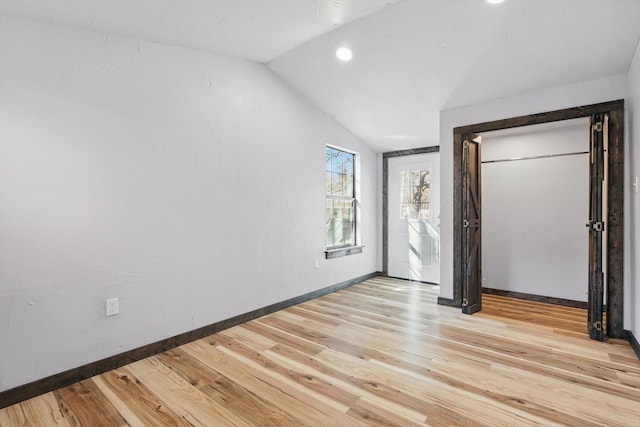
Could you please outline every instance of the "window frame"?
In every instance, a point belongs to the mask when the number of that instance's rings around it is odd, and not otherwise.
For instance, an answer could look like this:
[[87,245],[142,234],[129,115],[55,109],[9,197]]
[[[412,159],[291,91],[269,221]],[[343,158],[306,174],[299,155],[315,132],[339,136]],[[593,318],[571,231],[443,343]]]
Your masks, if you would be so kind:
[[[327,259],[339,257],[362,252],[362,246],[360,245],[359,224],[360,213],[359,188],[359,153],[330,144],[325,144],[325,235],[325,254]],[[340,244],[329,246],[326,227],[328,218],[326,206],[328,200],[336,200],[351,201],[353,208],[352,230],[353,239],[353,243],[344,244]],[[326,156],[329,149],[338,151],[352,156],[351,185],[352,196],[345,196],[329,194],[327,191],[326,180],[327,173],[326,162]]]

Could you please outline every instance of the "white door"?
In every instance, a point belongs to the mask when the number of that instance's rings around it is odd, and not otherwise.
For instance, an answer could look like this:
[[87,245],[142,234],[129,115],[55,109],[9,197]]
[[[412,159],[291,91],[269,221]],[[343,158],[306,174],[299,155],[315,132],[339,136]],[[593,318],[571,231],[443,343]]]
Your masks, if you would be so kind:
[[439,152],[388,158],[388,171],[388,276],[439,284],[440,278],[440,246],[439,191],[440,187],[439,166]]

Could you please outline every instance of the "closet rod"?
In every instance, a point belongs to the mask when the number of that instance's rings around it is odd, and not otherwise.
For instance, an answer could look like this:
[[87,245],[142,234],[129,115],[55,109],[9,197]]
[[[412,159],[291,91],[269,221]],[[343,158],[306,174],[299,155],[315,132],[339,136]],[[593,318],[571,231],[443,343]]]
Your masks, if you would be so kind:
[[489,163],[508,162],[515,161],[528,160],[559,157],[569,156],[589,154],[589,151],[584,151],[582,152],[576,152],[568,153],[554,154],[544,155],[525,157],[512,158],[508,159],[503,159],[483,161],[480,163]]

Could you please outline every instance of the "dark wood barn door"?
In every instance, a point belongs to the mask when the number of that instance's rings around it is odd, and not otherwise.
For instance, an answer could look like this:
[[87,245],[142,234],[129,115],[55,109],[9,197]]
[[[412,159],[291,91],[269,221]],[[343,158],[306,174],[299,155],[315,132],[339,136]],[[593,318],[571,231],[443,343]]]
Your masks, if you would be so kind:
[[481,172],[480,151],[480,144],[473,140],[473,136],[468,136],[463,143],[463,167],[462,208],[463,217],[462,226],[462,242],[465,265],[463,278],[462,309],[464,313],[471,314],[481,310],[481,216],[480,183]]
[[608,130],[608,117],[601,113],[592,115],[591,119],[590,148],[590,192],[589,221],[586,225],[589,229],[589,279],[588,302],[588,326],[590,338],[602,341],[604,337],[603,319],[604,289],[605,284],[603,266],[604,253],[603,248],[603,235],[605,231],[605,222],[603,218],[603,208],[605,177],[605,141]]

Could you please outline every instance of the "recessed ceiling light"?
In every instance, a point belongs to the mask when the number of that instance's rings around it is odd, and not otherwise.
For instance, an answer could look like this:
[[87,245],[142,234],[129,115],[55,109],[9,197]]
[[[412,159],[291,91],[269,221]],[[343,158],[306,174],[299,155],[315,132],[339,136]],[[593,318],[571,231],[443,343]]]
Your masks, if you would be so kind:
[[493,4],[498,4],[503,2],[506,0],[486,0],[488,3]]
[[349,48],[345,47],[341,47],[336,50],[336,57],[342,61],[346,62],[351,60],[353,56],[352,52]]

